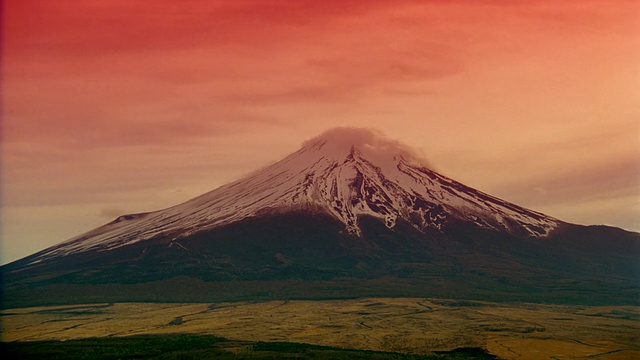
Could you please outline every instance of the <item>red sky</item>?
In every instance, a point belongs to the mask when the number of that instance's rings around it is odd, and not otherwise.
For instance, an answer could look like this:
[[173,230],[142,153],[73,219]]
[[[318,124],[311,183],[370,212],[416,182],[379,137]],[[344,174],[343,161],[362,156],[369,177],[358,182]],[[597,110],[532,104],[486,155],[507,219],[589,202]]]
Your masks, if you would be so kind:
[[123,0],[3,1],[2,38],[2,263],[20,258],[102,224],[123,213],[150,211],[169,206],[210,190],[296,150],[303,141],[333,126],[373,127],[421,151],[436,170],[470,186],[567,221],[586,224],[607,224],[640,231],[640,66],[640,6],[637,1],[295,1]]

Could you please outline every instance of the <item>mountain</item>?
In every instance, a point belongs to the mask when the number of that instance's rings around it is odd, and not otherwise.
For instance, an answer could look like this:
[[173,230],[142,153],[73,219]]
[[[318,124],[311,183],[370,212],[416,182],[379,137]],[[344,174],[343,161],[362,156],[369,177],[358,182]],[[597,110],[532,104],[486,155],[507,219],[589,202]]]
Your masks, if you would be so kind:
[[203,301],[243,299],[378,296],[419,296],[563,302],[614,303],[638,302],[640,235],[612,227],[574,225],[510,203],[464,185],[434,171],[409,147],[367,129],[337,128],[305,142],[299,151],[250,175],[181,204],[163,210],[146,213],[122,215],[110,223],[3,267],[6,300],[22,304],[128,300]]

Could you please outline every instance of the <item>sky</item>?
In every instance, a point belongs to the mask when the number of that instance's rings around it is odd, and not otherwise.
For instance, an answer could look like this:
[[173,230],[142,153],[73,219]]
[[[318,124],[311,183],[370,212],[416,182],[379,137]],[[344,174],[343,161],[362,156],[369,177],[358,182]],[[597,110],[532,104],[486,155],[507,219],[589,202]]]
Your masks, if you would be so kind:
[[108,222],[122,214],[156,210],[180,203],[276,161],[298,149],[304,141],[335,126],[371,127],[416,149],[436,171],[482,191],[569,222],[581,224],[606,224],[640,232],[640,2],[619,0],[531,1],[462,0],[400,1],[137,0],[2,1],[1,237],[0,264],[16,260]]

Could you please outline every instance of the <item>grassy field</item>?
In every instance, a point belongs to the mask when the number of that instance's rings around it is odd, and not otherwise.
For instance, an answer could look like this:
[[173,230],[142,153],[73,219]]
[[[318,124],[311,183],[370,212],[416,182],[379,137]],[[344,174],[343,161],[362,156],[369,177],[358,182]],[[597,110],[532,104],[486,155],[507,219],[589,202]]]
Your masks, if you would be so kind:
[[[640,359],[640,308],[632,306],[605,306],[599,307],[560,305],[518,304],[414,298],[371,298],[348,300],[244,302],[224,303],[112,303],[6,309],[0,312],[2,323],[2,342],[14,349],[21,346],[72,346],[77,339],[100,338],[104,341],[131,341],[139,336],[160,335],[171,339],[177,333],[228,338],[221,351],[244,346],[258,356],[257,351],[268,349],[278,351],[276,343],[304,343],[328,348],[305,348],[318,352],[314,357],[327,355],[326,351],[345,349],[428,355],[463,348],[484,349],[502,359]],[[374,353],[357,353],[365,357]],[[396,354],[382,354],[386,356],[400,356]]]

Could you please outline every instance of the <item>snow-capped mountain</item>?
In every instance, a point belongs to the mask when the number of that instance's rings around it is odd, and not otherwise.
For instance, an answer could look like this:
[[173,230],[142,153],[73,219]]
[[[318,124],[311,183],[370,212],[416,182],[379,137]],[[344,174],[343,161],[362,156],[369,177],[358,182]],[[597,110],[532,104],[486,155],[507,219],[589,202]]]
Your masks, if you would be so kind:
[[433,171],[424,160],[407,146],[367,129],[337,128],[305,142],[300,149],[280,161],[184,203],[163,210],[121,216],[110,223],[25,258],[1,267],[7,297],[17,306],[53,303],[121,301],[212,301],[370,296],[429,296],[522,301],[621,303],[640,302],[639,275],[640,235],[611,227],[573,225],[485,194]]
[[176,240],[210,229],[268,212],[285,212],[295,208],[328,213],[342,222],[349,233],[361,236],[358,217],[366,215],[382,220],[387,228],[393,229],[398,219],[403,219],[419,230],[427,228],[442,229],[442,225],[453,219],[475,223],[478,227],[534,237],[543,237],[560,224],[558,220],[496,198],[461,184],[425,167],[422,160],[407,147],[372,130],[347,128],[336,128],[308,141],[299,150],[280,161],[241,179],[179,205],[160,211],[119,216],[115,221],[54,247],[43,253],[32,262],[37,262],[53,256],[72,254],[92,250],[107,250],[159,237],[169,237]]

